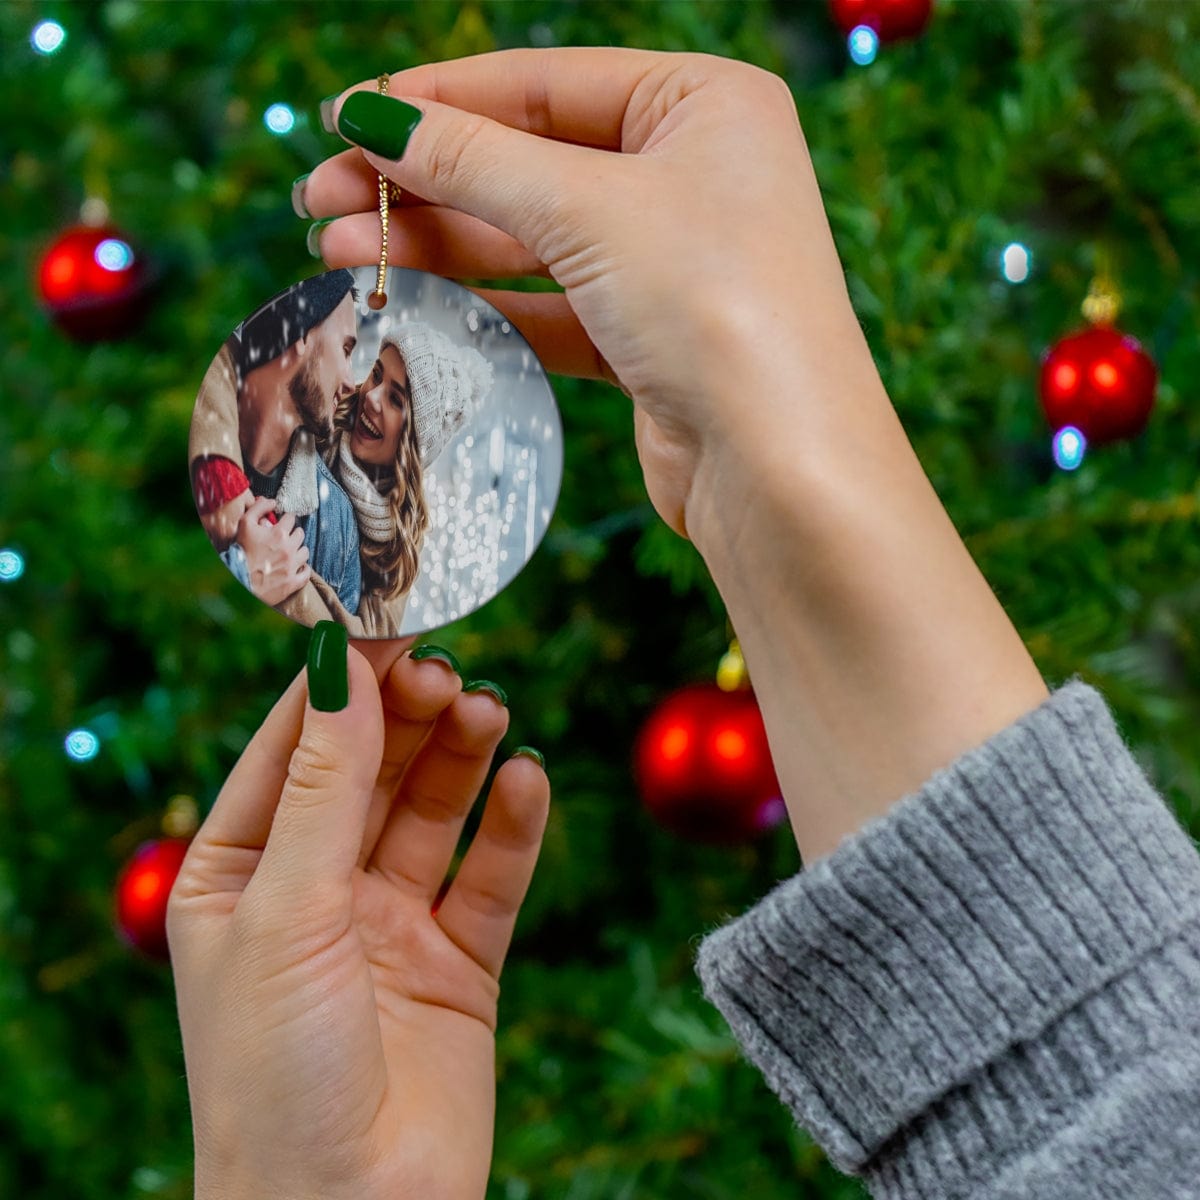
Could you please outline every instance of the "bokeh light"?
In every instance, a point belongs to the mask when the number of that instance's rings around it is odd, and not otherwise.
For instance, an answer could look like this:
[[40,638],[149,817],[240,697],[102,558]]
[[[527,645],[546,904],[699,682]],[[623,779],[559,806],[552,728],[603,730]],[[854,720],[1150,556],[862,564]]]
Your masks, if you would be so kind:
[[19,552],[10,548],[0,549],[0,582],[13,582],[21,577],[24,572],[25,564],[23,557]]
[[1023,282],[1028,278],[1032,268],[1032,256],[1028,248],[1016,241],[1006,246],[1001,255],[1001,273],[1006,281],[1014,284]]
[[99,753],[100,745],[99,739],[91,730],[81,728],[72,731],[65,740],[64,745],[67,755],[75,761],[82,762],[90,761]]
[[860,25],[851,32],[848,38],[848,49],[851,60],[856,64],[862,66],[870,65],[876,59],[880,42],[878,34],[870,26]]
[[1058,467],[1064,470],[1073,470],[1079,467],[1083,460],[1087,445],[1086,438],[1080,430],[1073,426],[1065,426],[1056,433],[1053,440],[1053,456]]
[[270,105],[264,114],[264,123],[270,132],[281,136],[291,132],[296,124],[296,118],[294,112],[290,106],[280,103]]
[[39,53],[47,56],[56,53],[66,41],[66,34],[64,29],[58,22],[51,20],[41,21],[33,30],[30,39],[32,47]]
[[125,242],[119,239],[108,238],[101,242],[97,247],[94,254],[95,260],[102,268],[111,271],[119,271],[127,269],[133,263],[134,255],[131,247]]

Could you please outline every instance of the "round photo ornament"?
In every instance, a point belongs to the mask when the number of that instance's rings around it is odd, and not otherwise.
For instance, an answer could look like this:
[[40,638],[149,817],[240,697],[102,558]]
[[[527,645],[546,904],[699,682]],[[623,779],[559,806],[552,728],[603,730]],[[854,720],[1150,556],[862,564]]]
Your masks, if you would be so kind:
[[265,603],[305,626],[335,619],[354,637],[391,638],[429,631],[473,612],[513,580],[537,548],[549,524],[562,482],[562,422],[544,371],[524,338],[497,309],[450,279],[383,265],[330,271],[296,283],[273,297],[238,325],[209,366],[197,397],[189,438],[189,470],[196,507],[213,547],[234,576]]

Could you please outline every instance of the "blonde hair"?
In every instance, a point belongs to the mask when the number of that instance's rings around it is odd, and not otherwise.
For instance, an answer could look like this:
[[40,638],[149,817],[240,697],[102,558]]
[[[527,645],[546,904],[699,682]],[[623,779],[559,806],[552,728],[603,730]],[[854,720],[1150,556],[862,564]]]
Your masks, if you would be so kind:
[[[395,533],[383,543],[360,538],[363,594],[374,591],[385,601],[399,599],[409,592],[419,572],[420,552],[429,522],[429,515],[424,493],[418,436],[410,402],[399,440],[389,491],[379,484],[379,491],[386,496]],[[349,437],[356,421],[361,395],[361,387],[338,405],[333,418],[334,431],[327,457],[327,461],[336,476],[342,441]]]

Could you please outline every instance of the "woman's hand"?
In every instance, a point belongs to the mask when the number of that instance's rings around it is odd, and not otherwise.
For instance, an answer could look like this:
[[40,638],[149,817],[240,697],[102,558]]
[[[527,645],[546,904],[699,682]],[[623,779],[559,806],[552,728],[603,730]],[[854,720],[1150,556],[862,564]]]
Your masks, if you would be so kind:
[[357,147],[316,166],[297,197],[314,217],[341,217],[320,230],[320,252],[331,265],[370,264],[378,256],[377,170],[411,194],[392,213],[389,247],[393,262],[450,276],[489,279],[548,274],[565,293],[483,292],[518,326],[550,371],[618,380],[634,401],[637,446],[650,498],[667,523],[693,540],[713,575],[745,654],[798,844],[806,861],[818,857],[942,767],[1038,705],[1048,694],[1036,666],[939,502],[894,412],[852,304],[792,97],[780,78],[747,64],[707,56],[602,48],[507,51],[402,71],[390,77],[388,98],[366,81],[326,105],[327,122]]
[[[433,910],[464,824],[509,721],[507,710],[487,691],[463,693],[460,677],[442,662],[413,660],[392,643],[371,646],[370,662],[352,648],[348,653],[349,701],[338,711],[317,711],[309,701],[310,688],[320,702],[322,680],[298,676],[247,747],[190,848],[170,898],[167,928],[177,991],[195,1138],[197,1200],[342,1200],[476,1200],[484,1195],[491,1157],[495,1099],[494,1046],[500,974],[520,906],[530,882],[548,813],[549,785],[540,765],[523,755],[510,760],[497,773],[476,835],[441,905]],[[324,671],[346,670],[344,631],[315,646]]]
[[[411,196],[391,214],[390,251],[393,262],[443,275],[495,279],[548,274],[566,294],[481,291],[519,327],[549,371],[618,381],[635,402],[637,444],[651,501],[669,525],[697,540],[734,462],[781,440],[820,445],[821,399],[831,373],[880,384],[850,299],[792,97],[782,79],[751,65],[715,57],[607,48],[508,51],[414,68],[392,75],[387,98],[364,82],[343,117],[344,93],[327,114],[341,134],[369,151],[389,143],[387,155],[350,150],[315,167],[298,198],[314,217],[344,216],[321,230],[319,251],[330,266],[370,264],[379,255],[376,170],[396,181]],[[422,114],[400,156],[397,137],[413,117],[401,98]]]
[[311,567],[303,529],[297,527],[295,515],[287,512],[276,524],[267,515],[274,512],[275,502],[268,498],[257,498],[246,510],[237,526],[237,541],[245,554],[251,591],[267,604],[273,606],[281,603],[305,585],[311,577]]

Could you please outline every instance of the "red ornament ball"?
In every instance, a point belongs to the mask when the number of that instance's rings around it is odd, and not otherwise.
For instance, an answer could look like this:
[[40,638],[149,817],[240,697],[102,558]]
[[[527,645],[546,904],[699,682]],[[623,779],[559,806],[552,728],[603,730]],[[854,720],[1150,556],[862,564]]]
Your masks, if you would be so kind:
[[932,9],[932,0],[830,0],[831,16],[842,32],[848,36],[858,27],[865,25],[874,30],[882,44],[920,35],[928,23]]
[[1061,339],[1043,357],[1039,385],[1041,404],[1049,424],[1055,432],[1068,425],[1078,428],[1090,444],[1101,444],[1136,436],[1143,431],[1153,407],[1158,373],[1154,362],[1135,339],[1107,326],[1096,326]]
[[111,227],[77,226],[66,231],[49,248],[38,267],[38,292],[43,304],[56,323],[66,334],[82,342],[124,337],[144,314],[148,295],[146,265],[122,233]]
[[117,928],[124,939],[147,955],[164,961],[169,959],[166,931],[166,913],[169,896],[186,854],[191,839],[167,838],[142,844],[126,865],[117,881],[115,892]]
[[696,684],[672,693],[650,716],[639,735],[635,749],[634,770],[644,805],[661,825],[692,841],[714,844],[750,841],[778,825],[786,816],[759,709],[751,690],[723,691],[714,684]]

